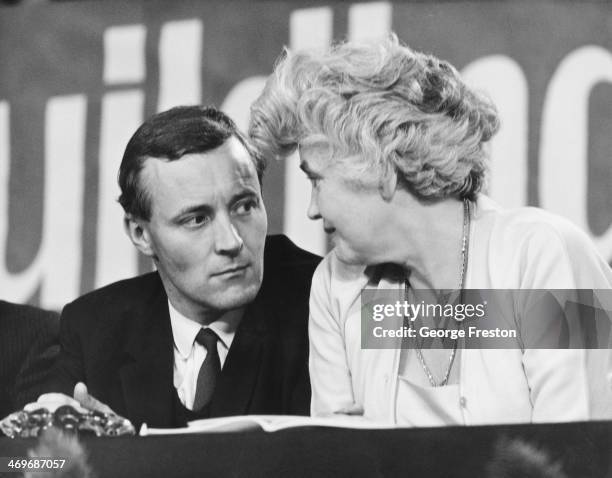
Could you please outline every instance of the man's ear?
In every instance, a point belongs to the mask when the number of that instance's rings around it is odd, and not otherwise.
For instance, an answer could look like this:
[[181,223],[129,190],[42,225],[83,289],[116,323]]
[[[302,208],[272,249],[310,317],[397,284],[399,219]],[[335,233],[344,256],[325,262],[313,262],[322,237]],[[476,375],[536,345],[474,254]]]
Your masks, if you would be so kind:
[[390,202],[394,195],[397,187],[398,179],[397,173],[395,169],[392,165],[387,164],[383,167],[383,171],[381,172],[379,184],[379,191],[382,197],[386,202]]
[[124,219],[124,227],[127,234],[132,242],[139,251],[145,255],[153,258],[155,255],[152,244],[150,235],[145,220],[135,218],[132,214],[125,214]]

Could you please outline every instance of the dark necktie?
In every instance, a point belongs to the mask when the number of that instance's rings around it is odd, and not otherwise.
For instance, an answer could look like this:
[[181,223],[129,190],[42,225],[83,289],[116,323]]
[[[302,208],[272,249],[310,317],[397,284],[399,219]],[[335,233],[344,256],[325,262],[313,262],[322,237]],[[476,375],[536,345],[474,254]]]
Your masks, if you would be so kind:
[[196,336],[196,341],[207,349],[207,354],[198,374],[196,392],[193,407],[193,411],[199,411],[210,403],[215,387],[217,379],[221,369],[217,346],[218,337],[214,331],[209,328],[202,328]]

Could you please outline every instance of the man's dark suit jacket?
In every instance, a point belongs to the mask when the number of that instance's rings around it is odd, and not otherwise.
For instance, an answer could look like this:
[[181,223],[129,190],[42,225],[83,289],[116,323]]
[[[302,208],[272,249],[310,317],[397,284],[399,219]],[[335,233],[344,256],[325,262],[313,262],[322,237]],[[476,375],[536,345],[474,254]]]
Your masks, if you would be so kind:
[[57,336],[59,327],[58,314],[52,312],[29,306],[0,301],[0,419],[12,412],[20,409],[29,402],[36,401],[39,395],[46,390],[47,382],[59,349]]
[[[71,396],[76,382],[83,381],[92,395],[138,426],[143,422],[153,427],[177,427],[172,411],[175,394],[173,383],[173,341],[166,294],[158,273],[153,273],[115,283],[90,293],[67,305],[62,312],[60,333],[61,349],[56,376],[56,389]],[[269,236],[266,242],[264,258],[264,277],[261,289],[253,302],[248,306],[237,330],[216,386],[210,406],[210,417],[246,414],[309,414],[310,386],[308,371],[308,302],[311,278],[320,258],[300,249],[284,236]]]

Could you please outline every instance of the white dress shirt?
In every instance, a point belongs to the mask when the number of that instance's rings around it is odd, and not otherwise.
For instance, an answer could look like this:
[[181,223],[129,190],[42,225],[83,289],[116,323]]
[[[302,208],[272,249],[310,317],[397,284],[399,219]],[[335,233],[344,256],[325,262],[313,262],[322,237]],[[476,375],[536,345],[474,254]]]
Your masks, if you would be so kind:
[[223,367],[242,314],[227,314],[206,327],[186,317],[176,310],[168,300],[169,313],[173,337],[174,351],[173,383],[182,404],[191,411],[195,397],[198,374],[207,354],[205,347],[194,341],[201,328],[211,328],[218,336],[217,346],[221,367]]

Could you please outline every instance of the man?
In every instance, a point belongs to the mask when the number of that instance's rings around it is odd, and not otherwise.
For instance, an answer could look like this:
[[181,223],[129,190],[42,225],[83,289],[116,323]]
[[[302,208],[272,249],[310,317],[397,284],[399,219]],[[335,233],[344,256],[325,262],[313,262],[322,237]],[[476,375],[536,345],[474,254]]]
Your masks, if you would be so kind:
[[0,300],[0,419],[21,408],[25,404],[33,400],[45,390],[45,386],[59,349],[57,339],[59,321],[56,313],[30,306],[11,303]]
[[119,181],[127,234],[140,252],[154,260],[157,272],[115,283],[86,295],[66,306],[62,314],[60,334],[61,350],[57,370],[57,389],[91,408],[111,410],[130,419],[137,426],[143,422],[154,427],[182,426],[191,419],[243,414],[308,414],[310,395],[307,364],[307,323],[310,280],[319,258],[296,247],[284,236],[266,238],[267,220],[260,185],[264,164],[229,118],[215,108],[178,107],[151,117],[140,127],[128,143],[120,166]]

